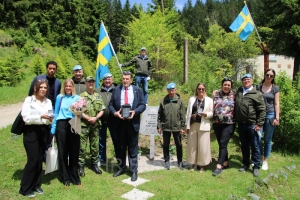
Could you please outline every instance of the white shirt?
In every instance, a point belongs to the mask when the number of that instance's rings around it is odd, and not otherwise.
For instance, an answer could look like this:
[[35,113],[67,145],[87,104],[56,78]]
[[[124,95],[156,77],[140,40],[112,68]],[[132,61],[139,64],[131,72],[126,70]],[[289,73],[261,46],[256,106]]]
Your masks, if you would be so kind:
[[[130,106],[132,107],[133,102],[134,98],[133,91],[133,87],[130,85],[128,88],[128,104],[132,105]],[[124,105],[125,103],[125,98],[124,100],[125,93],[125,89],[126,88],[122,87],[121,94],[121,105]]]
[[248,88],[244,88],[243,86],[243,95],[244,95],[249,91],[253,89],[253,86],[252,86]]
[[31,124],[40,125],[47,125],[53,123],[46,119],[42,119],[41,116],[43,114],[47,114],[48,112],[48,110],[53,110],[51,100],[50,100],[46,98],[45,97],[43,102],[38,101],[34,95],[26,97],[26,98],[23,104],[21,114],[26,125],[33,125]]

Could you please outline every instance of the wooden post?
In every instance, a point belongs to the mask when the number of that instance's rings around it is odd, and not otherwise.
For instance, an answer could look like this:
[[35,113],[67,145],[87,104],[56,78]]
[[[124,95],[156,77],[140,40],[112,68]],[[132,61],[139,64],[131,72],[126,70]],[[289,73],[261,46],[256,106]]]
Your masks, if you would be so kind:
[[265,44],[261,42],[262,43],[258,43],[258,48],[259,46],[262,51],[263,51],[264,55],[264,75],[266,72],[269,68],[269,57],[270,49],[267,42],[266,44]]
[[188,82],[188,40],[186,37],[184,45],[184,78],[183,82],[186,83]]

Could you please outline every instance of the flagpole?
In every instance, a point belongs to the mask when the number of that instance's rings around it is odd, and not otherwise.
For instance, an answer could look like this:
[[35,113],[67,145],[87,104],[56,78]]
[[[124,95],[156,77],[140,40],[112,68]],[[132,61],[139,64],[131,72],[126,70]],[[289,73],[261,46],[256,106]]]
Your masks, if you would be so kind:
[[106,29],[102,20],[101,21],[102,26],[103,24],[104,30],[105,32],[108,37],[109,43],[113,52],[114,55],[117,61],[118,65],[120,69],[121,73],[123,73],[123,72],[120,66],[119,66],[120,64],[116,54],[113,47],[109,37],[107,33]]
[[250,12],[246,3],[246,1],[244,1],[244,3],[247,9],[252,21],[254,25],[254,27],[258,36],[258,37],[260,41],[261,42],[262,42],[257,29],[253,19]]

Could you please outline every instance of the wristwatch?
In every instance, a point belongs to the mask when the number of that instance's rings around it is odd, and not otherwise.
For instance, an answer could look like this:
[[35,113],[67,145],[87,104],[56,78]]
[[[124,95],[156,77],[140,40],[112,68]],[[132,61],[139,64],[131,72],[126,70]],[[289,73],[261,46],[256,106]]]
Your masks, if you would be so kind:
[[279,118],[274,118],[278,121],[279,121]]

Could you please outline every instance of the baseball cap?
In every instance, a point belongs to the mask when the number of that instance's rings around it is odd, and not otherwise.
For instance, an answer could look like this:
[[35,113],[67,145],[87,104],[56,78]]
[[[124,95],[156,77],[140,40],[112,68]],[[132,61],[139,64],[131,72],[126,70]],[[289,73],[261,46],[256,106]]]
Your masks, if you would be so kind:
[[95,78],[92,76],[87,76],[86,79],[87,83],[89,81],[95,81]]
[[82,67],[80,65],[76,65],[73,69],[73,71],[82,70]]
[[140,49],[141,51],[144,50],[146,51],[146,47],[143,47]]
[[242,80],[245,78],[251,78],[252,80],[252,75],[249,73],[245,74],[241,77],[241,81]]
[[112,77],[112,74],[110,73],[106,73],[103,75],[103,79],[107,78]]
[[176,84],[172,82],[167,85],[167,90],[173,89],[176,88]]

